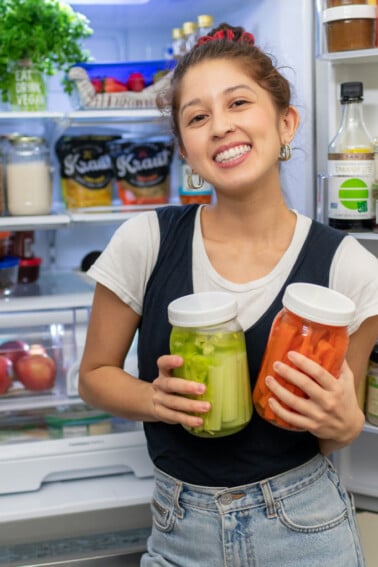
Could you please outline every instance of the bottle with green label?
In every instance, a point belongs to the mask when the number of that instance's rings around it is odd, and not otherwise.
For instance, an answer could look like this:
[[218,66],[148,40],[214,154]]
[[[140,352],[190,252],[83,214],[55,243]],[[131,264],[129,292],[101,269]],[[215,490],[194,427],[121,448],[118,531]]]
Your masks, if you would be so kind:
[[340,127],[336,135],[330,143],[328,150],[328,219],[329,225],[342,230],[369,230],[373,228],[375,213],[373,206],[372,186],[374,177],[374,144],[365,124],[363,114],[363,84],[359,82],[347,82],[341,84],[341,94],[342,116]]

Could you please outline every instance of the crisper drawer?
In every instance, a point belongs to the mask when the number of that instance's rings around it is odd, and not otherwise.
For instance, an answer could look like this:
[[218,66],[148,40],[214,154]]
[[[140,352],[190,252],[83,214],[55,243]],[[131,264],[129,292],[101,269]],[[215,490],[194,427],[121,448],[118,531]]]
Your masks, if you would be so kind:
[[77,363],[82,351],[93,295],[93,288],[75,274],[62,272],[55,274],[42,274],[37,289],[31,289],[27,286],[20,286],[12,297],[0,300],[0,411],[24,410],[30,408],[34,409],[62,402],[70,395],[77,395],[77,392],[69,392],[69,383],[70,369]]
[[334,460],[336,466],[340,473],[347,490],[355,494],[369,497],[373,499],[378,499],[378,453],[377,449],[378,439],[378,428],[372,425],[366,424],[363,431],[353,444],[335,453]]
[[88,318],[88,310],[71,309],[59,311],[43,311],[19,313],[9,313],[0,316],[0,409],[27,407],[28,403],[33,404],[33,398],[49,397],[53,398],[64,396],[66,392],[66,375],[69,369],[77,358],[76,329],[79,310],[83,320]]

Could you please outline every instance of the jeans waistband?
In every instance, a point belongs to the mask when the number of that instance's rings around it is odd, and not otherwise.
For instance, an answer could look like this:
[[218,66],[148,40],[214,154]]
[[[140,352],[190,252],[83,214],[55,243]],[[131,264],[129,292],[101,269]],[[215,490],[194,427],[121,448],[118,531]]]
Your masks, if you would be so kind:
[[286,497],[306,487],[320,478],[331,465],[327,458],[319,454],[306,463],[281,474],[253,483],[230,488],[224,487],[212,487],[195,485],[178,480],[155,467],[155,474],[158,488],[165,493],[166,497],[174,500],[176,504],[186,504],[208,510],[218,510],[223,507],[228,511],[241,509],[246,507],[266,505],[268,512],[274,514],[274,500]]

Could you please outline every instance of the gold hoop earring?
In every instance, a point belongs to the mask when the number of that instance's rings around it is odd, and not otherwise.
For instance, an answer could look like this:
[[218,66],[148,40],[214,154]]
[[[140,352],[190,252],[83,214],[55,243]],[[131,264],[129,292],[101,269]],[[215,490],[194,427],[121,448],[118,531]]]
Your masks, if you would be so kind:
[[[187,174],[187,184],[190,190],[198,190],[202,188],[204,184],[204,180],[200,175],[196,173],[192,170],[189,170]],[[198,179],[198,184],[196,185],[193,180],[193,175],[197,175]]]
[[287,161],[291,159],[293,152],[292,148],[290,144],[283,144],[280,149],[279,160],[282,161]]

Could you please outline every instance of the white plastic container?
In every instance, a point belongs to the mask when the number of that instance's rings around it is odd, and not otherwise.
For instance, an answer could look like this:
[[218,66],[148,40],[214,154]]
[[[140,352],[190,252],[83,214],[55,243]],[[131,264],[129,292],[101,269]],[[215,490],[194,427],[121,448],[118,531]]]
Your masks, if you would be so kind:
[[185,364],[175,370],[175,376],[204,383],[207,391],[197,399],[209,401],[212,409],[205,415],[201,415],[204,419],[203,427],[187,428],[192,434],[202,437],[220,437],[238,432],[250,421],[252,414],[252,406],[250,384],[244,333],[237,320],[237,304],[232,295],[221,292],[204,292],[185,296],[170,303],[168,307],[168,318],[173,327],[170,339],[170,353],[182,356]]

